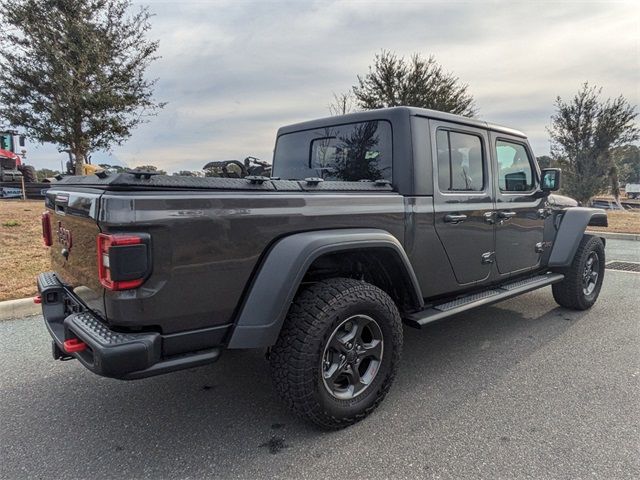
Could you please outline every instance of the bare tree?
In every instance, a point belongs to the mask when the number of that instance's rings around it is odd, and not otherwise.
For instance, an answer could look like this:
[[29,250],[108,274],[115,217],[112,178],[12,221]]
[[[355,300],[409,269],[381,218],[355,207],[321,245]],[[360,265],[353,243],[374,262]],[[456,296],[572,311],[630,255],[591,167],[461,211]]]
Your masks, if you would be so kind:
[[333,93],[333,100],[328,106],[329,111],[331,115],[342,115],[354,112],[356,109],[355,98],[352,91],[349,91],[345,93]]

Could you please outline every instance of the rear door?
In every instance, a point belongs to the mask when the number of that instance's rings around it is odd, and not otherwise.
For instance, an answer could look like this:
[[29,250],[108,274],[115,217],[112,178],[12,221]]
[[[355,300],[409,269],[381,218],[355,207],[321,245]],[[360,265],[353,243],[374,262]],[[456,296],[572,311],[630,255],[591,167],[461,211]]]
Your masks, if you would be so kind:
[[435,221],[436,231],[446,253],[457,281],[461,285],[469,285],[489,280],[494,259],[494,229],[492,217],[494,205],[493,201],[488,132],[486,130],[452,123],[430,120],[430,126],[433,164]]
[[528,144],[525,139],[491,131],[491,149],[495,174],[496,210],[496,262],[499,275],[509,275],[537,268],[544,248],[543,237],[544,219],[547,213],[544,196],[540,195],[539,182],[539,173],[535,159]]

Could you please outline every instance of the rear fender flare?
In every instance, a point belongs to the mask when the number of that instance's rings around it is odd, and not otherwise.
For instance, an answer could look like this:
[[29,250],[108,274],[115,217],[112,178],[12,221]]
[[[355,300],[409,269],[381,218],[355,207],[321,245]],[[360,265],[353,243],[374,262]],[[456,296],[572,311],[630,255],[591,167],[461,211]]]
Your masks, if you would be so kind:
[[588,225],[599,226],[608,226],[607,215],[603,209],[576,207],[566,209],[556,234],[548,265],[550,267],[564,267],[569,266],[572,262],[581,240]]
[[396,260],[402,264],[403,271],[413,288],[412,296],[419,306],[423,305],[422,295],[417,279],[406,254],[400,242],[388,232],[378,229],[342,229],[306,232],[290,235],[279,240],[273,245],[262,262],[245,296],[227,348],[262,348],[271,346],[276,342],[286,315],[303,278],[312,262],[324,254],[358,249],[377,248],[388,248],[394,251]]

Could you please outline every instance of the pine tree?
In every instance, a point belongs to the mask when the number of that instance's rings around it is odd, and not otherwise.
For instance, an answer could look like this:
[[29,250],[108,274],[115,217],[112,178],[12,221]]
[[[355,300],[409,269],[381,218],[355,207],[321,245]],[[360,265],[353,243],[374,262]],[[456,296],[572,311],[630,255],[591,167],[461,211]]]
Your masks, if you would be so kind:
[[416,52],[408,60],[384,49],[380,54],[375,55],[373,64],[366,75],[358,77],[358,84],[353,86],[350,92],[346,94],[334,95],[334,101],[330,106],[331,113],[349,113],[343,111],[347,105],[352,109],[350,101],[353,94],[356,108],[365,110],[397,106],[411,106],[432,109],[471,117],[476,114],[475,102],[468,90],[468,85],[461,83],[458,77],[448,72],[431,56],[426,59]]

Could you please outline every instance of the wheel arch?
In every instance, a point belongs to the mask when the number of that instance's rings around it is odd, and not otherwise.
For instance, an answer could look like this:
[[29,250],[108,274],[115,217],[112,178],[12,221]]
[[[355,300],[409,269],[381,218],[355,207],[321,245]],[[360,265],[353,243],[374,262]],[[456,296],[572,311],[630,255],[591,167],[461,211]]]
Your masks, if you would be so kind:
[[579,246],[581,240],[585,233],[587,226],[608,226],[607,213],[602,209],[577,207],[573,207],[566,210],[562,216],[561,222],[557,229],[553,246],[549,259],[548,267],[565,267],[570,265]]
[[[298,233],[287,236],[279,240],[269,249],[245,294],[228,344],[228,348],[261,348],[274,345],[291,304],[303,281],[311,281],[322,278],[323,265],[330,260],[365,259],[363,277],[368,280],[389,275],[401,283],[402,287],[396,290],[406,290],[404,299],[391,290],[390,296],[418,309],[423,306],[423,298],[417,279],[401,243],[388,232],[378,229],[340,229]],[[385,282],[379,280],[377,285],[385,291]],[[381,270],[372,276],[378,266]]]

